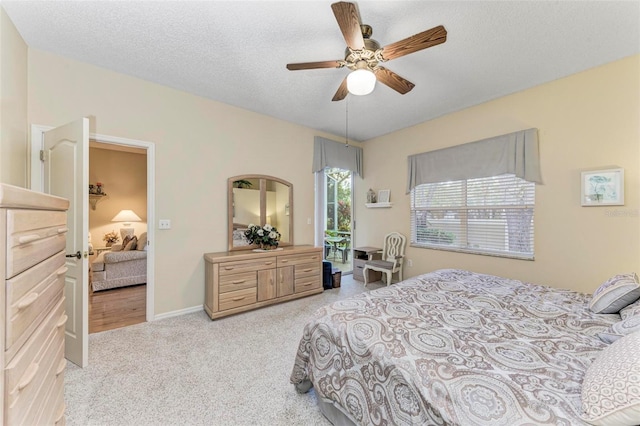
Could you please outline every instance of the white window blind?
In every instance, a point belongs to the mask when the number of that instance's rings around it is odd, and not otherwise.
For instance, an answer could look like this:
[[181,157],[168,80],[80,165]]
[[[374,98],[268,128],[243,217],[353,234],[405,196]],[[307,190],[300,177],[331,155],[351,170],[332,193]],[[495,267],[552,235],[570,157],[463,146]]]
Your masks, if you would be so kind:
[[421,184],[411,190],[411,246],[520,258],[533,260],[534,256],[534,219],[535,183],[526,181],[511,174],[446,182]]

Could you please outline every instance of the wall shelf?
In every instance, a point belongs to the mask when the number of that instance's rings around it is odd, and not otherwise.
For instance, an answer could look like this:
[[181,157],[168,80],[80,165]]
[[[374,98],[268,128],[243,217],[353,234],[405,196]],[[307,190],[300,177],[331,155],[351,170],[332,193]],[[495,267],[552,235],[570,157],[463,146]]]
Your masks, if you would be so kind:
[[106,197],[106,194],[89,194],[89,202],[91,206],[92,210],[96,210],[96,206],[98,202],[99,201],[105,197]]
[[392,205],[392,203],[388,202],[381,202],[377,203],[367,203],[365,204],[367,208],[390,208]]

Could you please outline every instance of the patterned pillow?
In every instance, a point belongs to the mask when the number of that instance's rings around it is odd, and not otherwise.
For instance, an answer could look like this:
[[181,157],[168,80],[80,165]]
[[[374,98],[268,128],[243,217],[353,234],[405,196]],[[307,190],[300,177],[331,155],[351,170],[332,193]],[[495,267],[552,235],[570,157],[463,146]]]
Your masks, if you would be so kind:
[[623,320],[633,316],[640,316],[640,298],[639,300],[635,302],[620,310],[620,314]]
[[615,342],[600,353],[586,372],[582,386],[582,419],[591,424],[603,426],[612,425],[636,425],[640,417],[640,355],[640,333],[636,332],[628,335]]
[[614,324],[605,331],[599,334],[600,339],[607,343],[612,343],[620,338],[624,336],[640,330],[640,314],[635,316],[631,316],[618,322]]
[[640,285],[638,282],[638,276],[634,273],[626,274],[616,275],[601,285],[594,293],[590,302],[590,309],[596,313],[617,313],[623,308],[640,298]]

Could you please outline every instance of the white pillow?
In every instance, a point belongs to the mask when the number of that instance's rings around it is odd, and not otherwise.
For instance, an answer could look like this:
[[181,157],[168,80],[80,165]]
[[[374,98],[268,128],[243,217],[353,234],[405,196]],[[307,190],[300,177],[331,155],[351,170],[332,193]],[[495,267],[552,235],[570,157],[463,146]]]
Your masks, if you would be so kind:
[[640,298],[640,285],[638,282],[638,276],[633,272],[628,274],[622,274],[614,276],[604,283],[594,292],[589,306],[592,311],[596,313],[617,313],[621,309],[634,302]]
[[640,332],[636,332],[621,338],[599,353],[596,359],[586,372],[582,386],[582,419],[591,424],[601,426],[620,426],[640,424]]
[[635,316],[630,316],[616,323],[611,326],[606,330],[598,335],[605,343],[611,343],[626,335],[639,331],[640,331],[640,314]]

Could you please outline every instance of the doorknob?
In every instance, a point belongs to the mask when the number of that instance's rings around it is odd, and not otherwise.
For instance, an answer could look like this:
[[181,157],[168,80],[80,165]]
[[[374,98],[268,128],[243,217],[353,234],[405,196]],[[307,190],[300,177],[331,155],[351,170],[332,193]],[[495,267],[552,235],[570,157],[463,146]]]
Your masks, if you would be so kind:
[[67,258],[71,258],[76,257],[77,259],[81,259],[82,257],[82,255],[80,251],[78,251],[74,254],[66,254],[66,256]]

